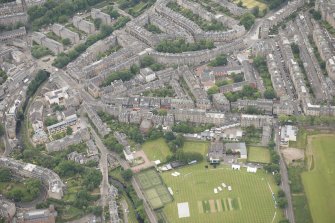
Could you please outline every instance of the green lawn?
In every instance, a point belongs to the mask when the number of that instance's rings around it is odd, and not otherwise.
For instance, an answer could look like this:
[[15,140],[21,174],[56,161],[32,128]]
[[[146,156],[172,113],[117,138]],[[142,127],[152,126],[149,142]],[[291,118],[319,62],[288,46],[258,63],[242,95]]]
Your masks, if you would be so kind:
[[205,156],[207,154],[209,145],[209,142],[205,141],[185,141],[185,142],[182,148],[184,152],[197,152]]
[[[167,156],[172,154],[167,144],[163,138],[159,139],[145,142],[142,147],[143,150],[147,156],[151,161],[160,160],[163,162],[165,161]],[[207,153],[209,145],[209,142],[205,141],[185,141],[185,142],[182,148],[184,152],[197,152],[205,156]]]
[[248,152],[248,160],[249,162],[264,163],[270,163],[271,159],[270,156],[270,152],[268,148],[264,147],[258,147],[250,146]]
[[172,155],[168,146],[163,138],[161,138],[159,139],[145,142],[142,147],[143,150],[149,159],[150,160],[152,161],[159,160],[163,162],[165,161],[167,156],[170,155]]
[[[238,171],[234,171],[228,166],[221,165],[215,169],[211,167],[207,170],[204,163],[198,164],[185,167],[175,170],[181,173],[178,177],[171,176],[171,172],[165,172],[161,174],[164,181],[167,186],[172,188],[174,194],[174,198],[173,202],[166,204],[163,209],[165,216],[167,216],[169,222],[196,223],[211,223],[226,222],[243,223],[248,222],[267,223],[271,222],[275,215],[274,223],[282,219],[283,214],[281,210],[275,208],[270,186],[274,193],[279,189],[274,183],[271,175],[267,175],[263,171],[259,171],[255,174],[247,173],[245,169]],[[178,214],[177,203],[188,202],[190,214],[190,217],[179,219]],[[232,192],[225,189],[215,195],[213,189],[224,183],[232,186]]]
[[330,223],[334,222],[335,216],[335,171],[335,147],[334,149],[335,141],[335,135],[320,135],[318,136],[313,136],[312,143],[312,147],[314,163],[314,167],[311,171],[302,173],[302,177],[303,183],[314,223]]
[[[241,0],[243,4],[243,6],[249,9],[251,9],[255,7],[256,6],[258,6],[260,10],[261,11],[267,8],[267,5],[259,1],[253,0]],[[237,4],[240,0],[235,0],[234,2]]]

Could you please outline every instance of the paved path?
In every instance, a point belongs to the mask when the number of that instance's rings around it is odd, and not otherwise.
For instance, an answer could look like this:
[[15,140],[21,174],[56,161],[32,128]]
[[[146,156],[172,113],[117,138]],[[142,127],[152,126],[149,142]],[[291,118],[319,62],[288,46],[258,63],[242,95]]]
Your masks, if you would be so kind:
[[128,215],[129,211],[128,209],[128,205],[125,199],[122,199],[120,203],[122,207],[124,219],[123,220],[124,223],[128,223]]

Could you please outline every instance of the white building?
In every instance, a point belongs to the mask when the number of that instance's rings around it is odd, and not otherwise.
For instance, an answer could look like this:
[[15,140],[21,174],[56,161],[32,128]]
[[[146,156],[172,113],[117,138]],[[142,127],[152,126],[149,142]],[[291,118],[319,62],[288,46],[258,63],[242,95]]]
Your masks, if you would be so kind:
[[140,70],[140,73],[143,78],[146,82],[150,82],[156,79],[156,74],[149,68],[144,68]]
[[281,136],[281,145],[288,145],[289,141],[296,141],[296,139],[298,128],[296,126],[286,125],[281,127],[280,138]]
[[132,162],[134,160],[134,156],[131,150],[130,151],[130,146],[126,146],[123,151],[125,158],[128,162]]
[[63,88],[48,92],[44,94],[45,98],[49,103],[50,104],[59,104],[57,105],[64,103],[65,99],[68,99],[68,95],[67,93],[68,87],[63,87]]

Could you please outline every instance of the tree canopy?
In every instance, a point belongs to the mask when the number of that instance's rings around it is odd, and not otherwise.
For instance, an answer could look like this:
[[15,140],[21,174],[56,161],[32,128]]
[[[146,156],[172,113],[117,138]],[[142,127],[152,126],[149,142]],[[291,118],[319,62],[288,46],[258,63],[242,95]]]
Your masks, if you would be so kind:
[[212,49],[215,47],[213,41],[209,40],[201,40],[197,42],[192,43],[188,43],[183,39],[178,39],[176,40],[163,40],[156,46],[156,50],[159,52],[170,53],[180,53],[190,51],[197,51],[207,49]]
[[255,21],[255,17],[252,13],[248,12],[248,13],[243,14],[240,19],[240,24],[244,26],[246,30],[249,30],[251,28]]
[[214,67],[219,66],[223,66],[227,65],[228,61],[227,59],[227,55],[223,54],[222,54],[218,56],[215,59],[209,63],[208,65]]

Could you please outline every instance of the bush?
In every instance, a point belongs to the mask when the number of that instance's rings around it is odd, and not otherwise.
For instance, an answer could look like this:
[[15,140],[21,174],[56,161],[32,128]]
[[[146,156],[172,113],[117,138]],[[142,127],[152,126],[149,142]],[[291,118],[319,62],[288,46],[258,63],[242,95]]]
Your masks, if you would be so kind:
[[49,49],[40,45],[33,45],[31,49],[31,53],[34,58],[39,59],[47,55],[51,55],[52,53]]
[[286,198],[282,198],[282,197],[278,199],[277,203],[279,208],[283,209],[286,208],[288,203],[287,204],[287,199]]

